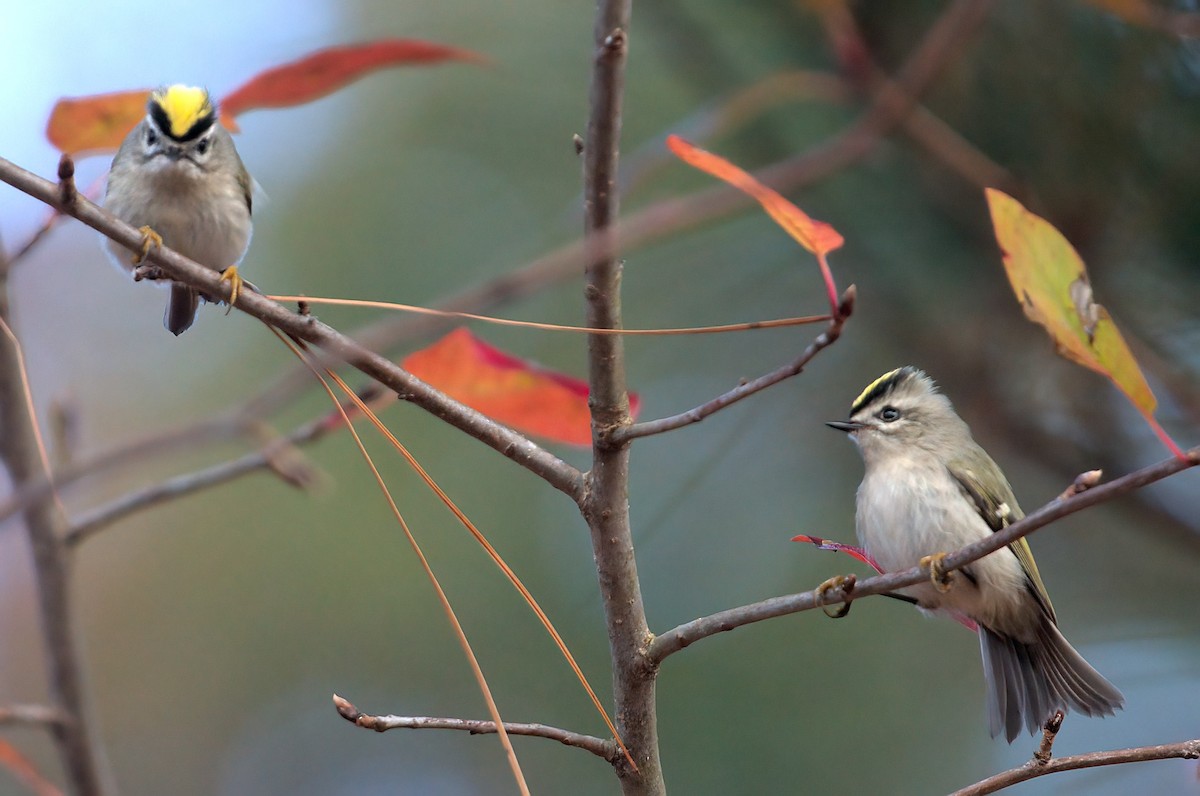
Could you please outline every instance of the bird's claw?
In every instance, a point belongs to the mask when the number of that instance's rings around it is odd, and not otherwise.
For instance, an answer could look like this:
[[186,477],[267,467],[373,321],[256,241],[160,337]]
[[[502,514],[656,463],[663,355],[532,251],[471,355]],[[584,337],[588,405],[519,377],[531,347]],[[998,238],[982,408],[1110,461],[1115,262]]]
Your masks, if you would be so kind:
[[[840,575],[827,579],[814,590],[814,598],[828,617],[838,619],[845,617],[849,612],[852,603],[848,598],[856,583],[856,575],[850,574],[844,576]],[[824,602],[825,596],[829,591],[841,590],[846,598],[840,608],[831,612]]]
[[228,315],[240,295],[244,279],[239,275],[237,265],[232,265],[221,272],[221,282],[230,282],[230,293],[228,301],[228,308],[226,314]]
[[920,558],[919,566],[929,571],[931,583],[940,593],[945,593],[951,590],[953,573],[945,570],[943,562],[947,555],[944,551]]
[[144,261],[153,247],[162,248],[163,244],[163,238],[148,225],[138,228],[143,235],[141,248],[139,253],[135,253],[131,261],[133,265],[141,265]]

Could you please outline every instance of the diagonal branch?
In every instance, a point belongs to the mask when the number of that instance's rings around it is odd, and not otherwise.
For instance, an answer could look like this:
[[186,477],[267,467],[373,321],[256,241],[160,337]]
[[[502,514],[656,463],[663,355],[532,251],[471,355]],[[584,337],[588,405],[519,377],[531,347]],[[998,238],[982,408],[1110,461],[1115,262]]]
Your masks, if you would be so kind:
[[[891,592],[927,580],[930,576],[928,571],[918,566],[903,571],[885,574],[859,581],[850,588],[839,588],[781,596],[730,609],[679,625],[654,639],[649,646],[649,657],[655,665],[696,641],[752,623],[871,595]],[[1017,522],[983,540],[950,553],[942,562],[946,571],[958,569],[1017,540],[1065,516],[1132,491],[1196,465],[1200,463],[1200,446],[1189,451],[1186,459],[1171,458],[1128,474],[1105,484],[1051,502]]]
[[702,421],[709,416],[739,401],[800,373],[813,358],[839,338],[845,322],[852,313],[856,293],[853,284],[844,293],[840,302],[837,315],[831,319],[828,328],[817,337],[796,360],[756,379],[742,384],[723,394],[680,414],[612,429],[609,433],[609,441],[616,444],[669,431]]
[[[246,291],[239,296],[236,307],[285,333],[317,346],[329,355],[354,367],[410,401],[485,444],[539,476],[556,488],[578,501],[583,491],[583,477],[578,470],[525,437],[458,402],[413,376],[386,358],[364,347],[337,330],[310,316],[299,315],[257,293]],[[80,196],[66,207],[60,203],[56,185],[0,157],[0,180],[51,206],[56,207],[133,251],[140,251],[143,237],[137,230]],[[228,289],[216,271],[204,267],[168,248],[152,248],[147,259],[170,279],[196,287],[210,295],[225,296]]]
[[951,796],[984,796],[1028,780],[1048,774],[1101,766],[1179,758],[1193,760],[1200,759],[1200,738],[1177,743],[1094,752],[1044,760],[1032,759],[1021,766],[998,774],[954,792]]
[[76,460],[54,472],[52,481],[44,473],[15,489],[0,505],[0,524],[28,506],[51,495],[54,490],[62,490],[90,475],[105,472],[124,465],[144,462],[154,455],[192,446],[200,442],[217,442],[232,438],[245,431],[246,423],[235,416],[223,415],[201,421],[189,427],[119,445]]
[[[335,694],[333,700],[339,715],[357,726],[379,732],[395,729],[439,729],[465,731],[473,734],[494,734],[497,730],[495,722],[486,720],[386,715],[373,715],[361,713],[352,703]],[[621,755],[619,748],[612,740],[605,739],[538,723],[503,722],[504,730],[511,735],[520,735],[544,738],[587,751],[611,763],[615,762]]]
[[135,512],[215,486],[229,482],[249,473],[264,469],[273,470],[286,480],[298,486],[311,479],[294,467],[282,472],[279,457],[291,446],[311,443],[335,428],[322,418],[310,422],[289,434],[286,438],[272,441],[260,449],[232,460],[219,463],[203,469],[170,478],[135,491],[130,492],[75,519],[64,535],[64,541],[71,546],[79,544],[106,527]]

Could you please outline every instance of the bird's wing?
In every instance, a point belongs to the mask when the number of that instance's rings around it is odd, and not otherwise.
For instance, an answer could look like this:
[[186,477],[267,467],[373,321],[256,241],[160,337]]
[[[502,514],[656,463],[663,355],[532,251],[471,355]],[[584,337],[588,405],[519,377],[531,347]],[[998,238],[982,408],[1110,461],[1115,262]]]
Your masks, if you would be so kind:
[[[984,464],[989,465],[988,482],[1000,485],[997,489],[988,489],[977,471],[970,466],[952,462],[948,467],[950,474],[960,485],[971,500],[982,518],[994,532],[1001,530],[1024,516],[1007,481],[998,467],[988,459]],[[1017,558],[1028,578],[1030,589],[1051,619],[1056,621],[1053,607],[1026,539],[1023,537],[1007,546]]]

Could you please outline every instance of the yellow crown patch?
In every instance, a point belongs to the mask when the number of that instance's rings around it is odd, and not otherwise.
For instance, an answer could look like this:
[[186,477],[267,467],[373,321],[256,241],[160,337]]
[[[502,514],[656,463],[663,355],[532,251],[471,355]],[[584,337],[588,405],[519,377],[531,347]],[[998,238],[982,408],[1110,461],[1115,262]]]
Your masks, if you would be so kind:
[[213,105],[206,89],[177,84],[154,92],[151,101],[162,109],[170,128],[167,132],[176,139],[181,139],[199,122],[214,113]]
[[899,381],[899,379],[915,371],[911,366],[907,366],[889,371],[870,383],[859,395],[851,405],[851,415],[855,414],[879,395],[885,392],[892,387],[894,382]]

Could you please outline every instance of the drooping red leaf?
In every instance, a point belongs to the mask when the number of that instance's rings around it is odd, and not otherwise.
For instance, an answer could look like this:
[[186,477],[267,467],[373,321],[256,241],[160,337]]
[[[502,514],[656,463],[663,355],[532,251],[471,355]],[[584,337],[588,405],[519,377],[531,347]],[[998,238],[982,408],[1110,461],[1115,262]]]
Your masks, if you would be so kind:
[[[568,444],[586,446],[592,443],[587,383],[582,380],[555,372],[507,353],[478,339],[467,328],[459,328],[432,345],[405,357],[402,367],[452,397],[494,419],[527,433]],[[637,395],[630,394],[631,411],[636,415],[640,404]]]
[[841,247],[845,239],[830,224],[813,219],[777,192],[757,181],[752,175],[721,157],[698,147],[675,135],[667,137],[667,147],[685,162],[736,187],[758,201],[773,220],[806,249],[814,254],[827,254]]
[[844,553],[869,566],[882,575],[883,570],[878,564],[866,551],[859,547],[831,541],[820,537],[805,535],[792,536],[792,541],[810,543],[820,549]]
[[837,314],[839,302],[836,286],[825,256],[844,245],[844,237],[829,224],[812,218],[777,192],[761,183],[747,172],[719,156],[702,149],[675,135],[669,135],[666,142],[669,149],[686,163],[724,181],[755,199],[773,220],[798,243],[816,256],[821,270],[832,312]]
[[446,61],[483,62],[483,57],[471,51],[416,39],[388,39],[368,43],[333,47],[318,51],[300,59],[262,72],[220,100],[223,123],[232,130],[238,129],[231,119],[250,110],[262,108],[295,106],[323,97],[374,71],[394,66],[431,64]]

